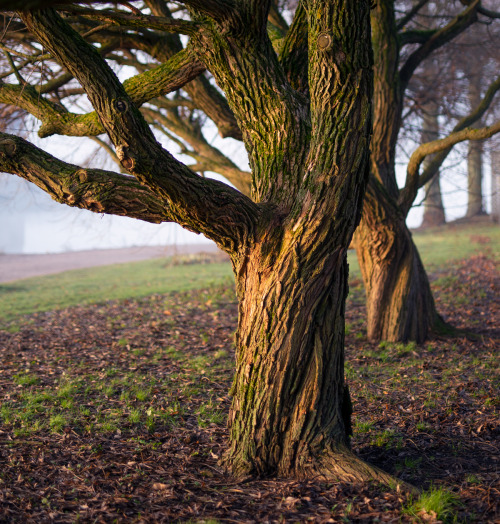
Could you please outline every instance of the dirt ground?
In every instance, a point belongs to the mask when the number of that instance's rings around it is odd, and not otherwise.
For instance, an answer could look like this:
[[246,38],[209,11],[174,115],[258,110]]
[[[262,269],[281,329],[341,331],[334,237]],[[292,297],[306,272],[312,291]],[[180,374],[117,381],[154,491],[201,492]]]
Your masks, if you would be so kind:
[[499,264],[491,257],[478,255],[430,274],[437,306],[444,319],[460,331],[451,335],[433,338],[424,344],[371,344],[366,337],[366,311],[362,283],[351,279],[346,314],[346,375],[354,407],[352,449],[359,457],[420,488],[444,489],[456,502],[438,517],[435,507],[414,505],[408,494],[373,484],[359,485],[318,479],[234,478],[224,472],[219,461],[228,446],[227,417],[234,366],[233,334],[236,326],[237,306],[232,286],[108,302],[33,314],[0,333],[0,523],[166,523],[201,524],[306,523],[433,523],[453,522],[496,524],[500,522],[498,361],[500,298]]
[[159,258],[177,255],[183,255],[204,252],[214,252],[219,251],[214,244],[202,243],[204,244],[192,244],[148,247],[147,246],[118,249],[79,251],[55,254],[27,255],[6,255],[0,254],[0,282],[8,282],[31,277],[58,273],[74,269],[78,269]]

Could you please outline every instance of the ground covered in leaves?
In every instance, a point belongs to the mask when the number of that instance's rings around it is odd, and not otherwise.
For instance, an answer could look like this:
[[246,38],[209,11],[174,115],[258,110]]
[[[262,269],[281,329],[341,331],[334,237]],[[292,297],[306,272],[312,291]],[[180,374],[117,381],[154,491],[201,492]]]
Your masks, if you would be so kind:
[[[237,311],[233,291],[229,287],[73,308],[30,316],[0,332],[0,522],[208,522],[394,522],[437,521],[433,511],[418,509],[407,497],[379,486],[266,479],[237,480],[224,475],[217,464],[228,440],[225,426],[234,357],[233,340]],[[478,256],[431,275],[438,308],[447,322],[468,331],[422,344],[369,344],[365,335],[365,310],[361,282],[352,282],[347,314],[346,373],[354,403],[353,449],[359,456],[422,488],[446,487],[460,502],[450,520],[483,523],[499,521],[499,493],[498,358],[500,298],[499,272],[491,257]]]

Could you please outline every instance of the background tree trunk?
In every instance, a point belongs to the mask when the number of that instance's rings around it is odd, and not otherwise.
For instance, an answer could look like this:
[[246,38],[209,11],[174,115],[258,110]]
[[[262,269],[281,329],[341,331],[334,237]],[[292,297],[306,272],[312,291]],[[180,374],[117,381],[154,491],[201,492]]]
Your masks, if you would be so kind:
[[491,215],[492,221],[496,223],[500,223],[500,149],[492,149],[490,153],[491,165],[491,182],[492,180],[491,189],[492,193],[491,202]]
[[[474,140],[469,142],[468,149],[467,163],[468,171],[468,200],[466,216],[468,218],[484,214],[482,186],[483,172],[482,168],[483,160],[483,142],[479,140]],[[480,89],[481,75],[477,74],[471,77],[469,87],[469,100],[471,109],[475,107],[481,102],[481,93]],[[480,121],[477,124],[477,127],[481,127]]]
[[388,0],[380,0],[371,12],[372,30],[372,42],[374,53],[374,124],[371,148],[371,176],[364,202],[361,220],[354,237],[354,243],[366,290],[368,338],[372,341],[388,340],[394,342],[411,340],[424,341],[436,315],[434,303],[426,274],[402,214],[397,205],[398,192],[395,173],[395,146],[401,122],[402,100],[398,70],[399,46],[392,2]]
[[[440,176],[439,173],[425,185],[426,198],[424,204],[424,212],[421,227],[423,228],[439,226],[445,224],[445,216],[440,185]],[[436,104],[430,104],[424,109],[423,120],[423,126],[421,138],[422,144],[439,138],[439,123]],[[423,163],[424,169],[434,157],[430,154]]]
[[425,185],[426,196],[424,204],[424,212],[421,226],[422,228],[435,227],[446,224],[446,222],[440,184],[440,176],[439,173]]

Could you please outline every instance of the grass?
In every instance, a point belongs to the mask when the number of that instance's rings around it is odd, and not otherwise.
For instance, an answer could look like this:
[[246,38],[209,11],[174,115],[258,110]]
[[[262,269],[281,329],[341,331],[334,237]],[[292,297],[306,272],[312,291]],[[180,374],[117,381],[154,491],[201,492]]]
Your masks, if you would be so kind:
[[455,510],[459,507],[460,502],[457,496],[453,493],[443,488],[433,488],[421,494],[417,500],[409,505],[406,509],[407,513],[416,517],[422,517],[423,521],[433,520],[437,520],[445,523],[450,522],[455,522]]
[[[35,312],[46,311],[77,305],[86,305],[111,300],[142,297],[157,293],[177,292],[208,287],[226,282],[233,278],[230,262],[216,262],[207,264],[205,259],[190,257],[187,259],[160,259],[80,270],[69,271],[55,275],[25,279],[10,283],[0,284],[0,328],[18,329],[18,324],[11,322],[21,316]],[[444,263],[464,258],[481,251],[490,250],[498,256],[500,252],[500,228],[493,225],[477,225],[458,228],[438,228],[413,234],[424,264],[430,269],[436,268]],[[352,250],[349,254],[350,274],[353,279],[360,279],[360,270],[355,254]],[[201,333],[201,337],[204,342],[208,342],[207,334]],[[125,340],[120,343],[128,344]]]
[[479,252],[491,251],[498,258],[500,254],[500,228],[494,224],[480,224],[467,226],[444,226],[414,233],[413,236],[425,267],[436,268],[453,261],[463,259]]
[[[498,419],[496,376],[499,361],[492,346],[467,344],[462,338],[428,341],[426,345],[385,343],[373,344],[366,341],[364,321],[355,307],[347,311],[346,373],[354,406],[353,450],[364,459],[426,489],[438,485],[412,501],[394,491],[373,496],[352,486],[319,487],[316,479],[309,484],[289,483],[278,489],[277,480],[230,485],[218,474],[217,462],[227,447],[225,428],[230,400],[227,394],[235,367],[232,340],[237,310],[231,285],[183,293],[149,297],[33,317],[32,323],[20,328],[20,337],[3,334],[5,342],[0,387],[0,424],[10,463],[0,471],[0,485],[13,486],[8,507],[45,515],[50,511],[70,522],[99,520],[114,522],[108,507],[130,521],[144,513],[153,522],[149,509],[153,503],[156,512],[183,511],[182,516],[169,514],[170,522],[209,522],[225,513],[215,503],[206,507],[208,496],[230,508],[237,507],[259,521],[256,508],[275,512],[269,521],[306,522],[307,511],[326,521],[330,517],[337,522],[357,522],[358,516],[376,513],[380,521],[423,522],[483,522],[481,495],[490,492],[495,473],[487,460],[493,441],[491,422]],[[457,299],[451,291],[463,277],[448,278],[443,271],[442,294]],[[362,285],[351,285],[351,302],[363,303]],[[226,513],[222,521],[244,519]],[[26,341],[22,351],[18,351],[17,338]],[[71,486],[60,491],[53,486]],[[189,508],[200,513],[193,518]],[[466,520],[475,511],[479,517]],[[200,266],[188,265],[198,271]]]
[[[0,328],[4,327],[11,321],[23,315],[38,312],[64,308],[76,305],[85,305],[114,300],[144,297],[156,293],[178,292],[220,285],[233,277],[230,262],[171,264],[168,259],[154,259],[147,261],[63,272],[59,274],[20,280],[12,283],[0,284]],[[15,329],[15,325],[11,325],[9,329]],[[125,340],[120,343],[128,344]]]

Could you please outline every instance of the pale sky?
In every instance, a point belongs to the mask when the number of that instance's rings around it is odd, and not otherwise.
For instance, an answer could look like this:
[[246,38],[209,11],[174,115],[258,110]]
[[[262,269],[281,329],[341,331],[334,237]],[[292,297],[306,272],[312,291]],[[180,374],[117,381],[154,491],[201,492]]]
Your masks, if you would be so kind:
[[[209,242],[205,237],[184,230],[176,224],[147,224],[134,219],[96,214],[85,210],[80,210],[56,203],[46,194],[31,184],[13,175],[0,175],[0,253],[45,253],[151,245],[164,245]],[[464,215],[466,208],[466,167],[458,154],[449,157],[448,168],[443,170],[442,189],[448,221]],[[97,158],[90,158],[93,144],[82,148],[82,138],[57,137],[41,140],[31,133],[30,137],[37,145],[64,160],[76,164],[89,163],[95,167],[113,170],[117,167],[110,161]],[[221,140],[213,135],[214,145],[224,148],[227,154],[244,169],[246,161],[245,154],[240,144],[229,139]],[[415,207],[410,212],[407,223],[411,227],[419,227],[422,216],[423,207]],[[486,165],[486,170],[483,190],[489,207],[490,180],[489,169]],[[400,165],[398,173],[399,183],[403,182],[405,177],[404,166]],[[422,196],[416,198],[417,205],[421,201]]]

